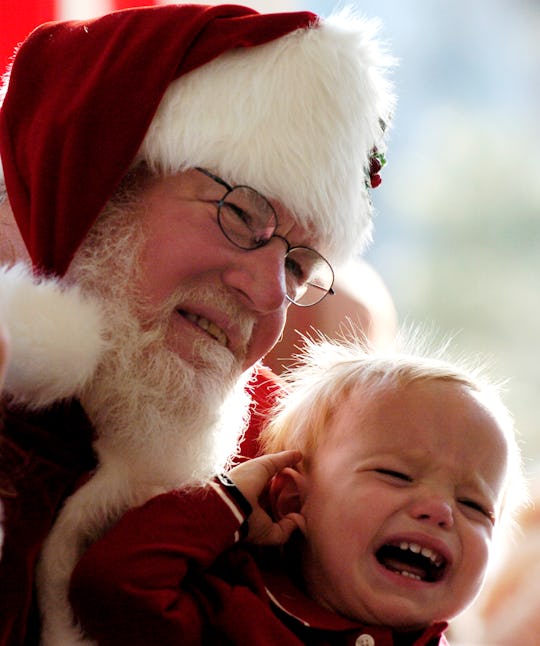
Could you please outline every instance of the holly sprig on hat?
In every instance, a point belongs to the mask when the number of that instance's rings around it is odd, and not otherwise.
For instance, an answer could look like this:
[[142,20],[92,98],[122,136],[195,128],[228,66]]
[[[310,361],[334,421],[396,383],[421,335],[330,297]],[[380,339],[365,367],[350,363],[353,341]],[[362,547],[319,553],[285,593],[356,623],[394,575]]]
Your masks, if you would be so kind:
[[378,150],[375,146],[371,151],[369,157],[369,181],[366,180],[367,187],[375,188],[381,184],[382,180],[380,172],[386,163],[386,159],[383,153]]

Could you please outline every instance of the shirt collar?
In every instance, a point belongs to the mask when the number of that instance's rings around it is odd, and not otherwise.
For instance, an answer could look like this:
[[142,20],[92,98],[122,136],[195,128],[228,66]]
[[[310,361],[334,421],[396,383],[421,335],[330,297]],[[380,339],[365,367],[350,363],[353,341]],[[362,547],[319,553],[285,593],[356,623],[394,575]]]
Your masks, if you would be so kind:
[[[275,567],[276,563],[274,561],[271,568],[263,568],[262,572],[267,594],[272,605],[280,613],[287,616],[291,620],[299,623],[302,627],[327,631],[367,633],[373,637],[375,644],[395,644],[394,639],[397,634],[387,627],[367,625],[347,618],[330,611],[321,606],[305,595],[281,569]],[[448,622],[439,622],[427,628],[414,642],[414,646],[427,646],[432,639],[439,637],[441,645],[447,643],[442,635],[448,626]]]

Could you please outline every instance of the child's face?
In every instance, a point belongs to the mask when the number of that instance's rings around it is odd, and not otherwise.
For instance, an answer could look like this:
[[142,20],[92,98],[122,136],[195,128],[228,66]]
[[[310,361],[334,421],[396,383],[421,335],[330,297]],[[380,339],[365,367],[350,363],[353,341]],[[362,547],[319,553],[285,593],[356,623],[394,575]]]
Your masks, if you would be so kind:
[[306,548],[303,563],[308,592],[319,603],[342,614],[368,623],[406,629],[422,628],[438,620],[448,620],[465,608],[474,598],[483,582],[493,530],[493,519],[498,513],[507,460],[507,443],[496,421],[468,390],[452,382],[427,381],[378,391],[370,395],[358,387],[341,406],[324,440],[316,451],[312,467],[306,475],[305,497],[302,509],[306,524]]

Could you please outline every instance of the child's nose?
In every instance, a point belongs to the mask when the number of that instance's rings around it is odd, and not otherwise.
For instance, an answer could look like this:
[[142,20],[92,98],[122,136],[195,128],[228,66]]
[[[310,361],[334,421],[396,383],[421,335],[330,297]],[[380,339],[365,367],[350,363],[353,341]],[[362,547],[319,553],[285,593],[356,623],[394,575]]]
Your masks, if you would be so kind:
[[438,494],[425,494],[411,505],[410,512],[411,516],[417,520],[444,528],[448,528],[452,527],[454,522],[453,515],[453,509],[451,503],[444,497]]

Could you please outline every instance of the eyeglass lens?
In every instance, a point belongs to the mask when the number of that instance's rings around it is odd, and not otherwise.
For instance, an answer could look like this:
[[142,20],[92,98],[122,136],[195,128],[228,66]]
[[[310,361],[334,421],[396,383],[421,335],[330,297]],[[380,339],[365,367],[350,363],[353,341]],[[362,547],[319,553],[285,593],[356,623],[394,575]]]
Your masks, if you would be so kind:
[[218,205],[218,215],[219,223],[226,237],[236,245],[244,249],[254,249],[267,243],[273,235],[277,226],[277,216],[271,204],[261,195],[253,189],[245,186],[240,186],[234,188],[225,195]]
[[[225,236],[234,244],[242,249],[251,250],[267,244],[274,235],[278,222],[276,212],[268,200],[252,188],[245,186],[237,186],[228,191],[218,204],[218,223]],[[298,246],[289,249],[285,257],[286,279],[286,293],[290,301],[298,305],[307,306],[317,303],[328,293],[332,286],[334,277],[332,268],[326,260],[316,251],[307,247]]]
[[287,291],[287,295],[292,302],[298,305],[308,306],[316,303],[326,296],[332,286],[334,277],[332,269],[326,260],[314,250],[306,247],[293,247],[288,252],[285,259]]

